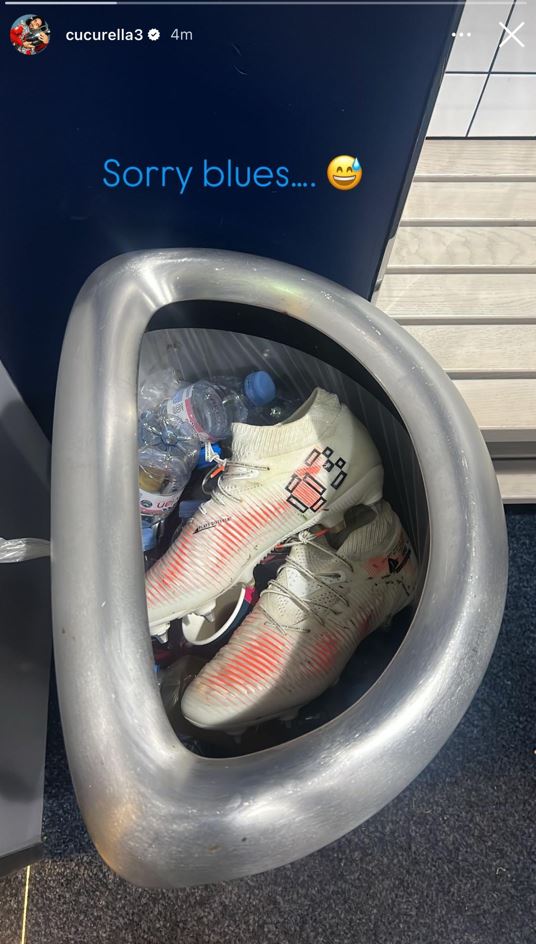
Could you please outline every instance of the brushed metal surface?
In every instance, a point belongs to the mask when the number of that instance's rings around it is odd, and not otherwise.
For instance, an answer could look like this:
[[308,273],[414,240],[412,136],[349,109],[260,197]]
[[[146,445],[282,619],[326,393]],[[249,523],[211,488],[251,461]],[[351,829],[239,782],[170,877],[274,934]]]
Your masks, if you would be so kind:
[[[435,755],[466,711],[488,663],[502,618],[507,576],[507,548],[503,512],[493,468],[482,438],[460,395],[438,365],[406,332],[366,301],[314,274],[263,258],[219,251],[165,250],[123,255],[96,269],[79,292],[67,329],[59,372],[53,442],[52,505],[54,645],[63,724],[72,776],[83,815],[99,853],[114,870],[138,885],[170,887],[228,879],[268,869],[304,856],[357,826],[397,795]],[[378,682],[351,708],[325,726],[289,743],[245,757],[217,760],[193,755],[177,741],[164,714],[152,669],[139,534],[136,428],[137,365],[141,336],[155,310],[168,303],[188,299],[208,299],[253,304],[280,311],[318,328],[362,362],[395,402],[409,430],[422,470],[430,511],[431,553],[424,591],[408,635]]]
[[[18,563],[0,563],[0,877],[39,859],[41,838],[49,682],[52,639],[52,622],[50,606],[50,568],[47,559],[36,559]],[[3,366],[0,362],[0,534],[5,540],[29,536],[47,540],[50,535],[50,516],[49,471],[50,445]]]

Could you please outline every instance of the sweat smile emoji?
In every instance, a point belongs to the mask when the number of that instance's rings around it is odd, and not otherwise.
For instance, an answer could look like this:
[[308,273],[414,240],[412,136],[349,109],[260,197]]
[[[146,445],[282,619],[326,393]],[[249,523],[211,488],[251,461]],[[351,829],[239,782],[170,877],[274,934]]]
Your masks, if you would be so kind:
[[337,189],[342,190],[354,189],[359,183],[362,177],[362,169],[358,158],[345,155],[339,155],[331,160],[327,168],[327,177],[331,185]]

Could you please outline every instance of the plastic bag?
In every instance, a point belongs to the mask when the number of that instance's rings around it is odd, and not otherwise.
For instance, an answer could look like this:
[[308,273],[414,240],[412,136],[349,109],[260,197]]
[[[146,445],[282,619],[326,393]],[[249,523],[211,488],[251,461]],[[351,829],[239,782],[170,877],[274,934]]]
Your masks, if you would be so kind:
[[0,563],[16,563],[38,558],[46,557],[50,556],[50,541],[41,539],[24,538],[9,540],[0,537]]

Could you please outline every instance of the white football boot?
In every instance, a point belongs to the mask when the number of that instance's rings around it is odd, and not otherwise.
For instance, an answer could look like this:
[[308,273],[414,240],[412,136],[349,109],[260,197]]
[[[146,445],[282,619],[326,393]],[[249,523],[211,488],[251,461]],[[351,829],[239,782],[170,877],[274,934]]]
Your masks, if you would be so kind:
[[304,531],[288,544],[292,548],[285,563],[231,639],[201,671],[185,691],[181,706],[184,717],[198,727],[239,732],[250,726],[278,717],[293,718],[300,708],[318,696],[337,681],[343,669],[361,641],[374,630],[387,623],[413,599],[418,570],[414,552],[397,516],[385,500],[374,509],[358,509],[364,524],[347,529],[339,537],[343,542],[336,551],[323,532]]
[[153,635],[163,634],[171,620],[192,613],[208,614],[213,608],[215,599],[236,584],[248,585],[253,581],[253,569],[277,543],[319,522],[331,525],[343,519],[345,511],[357,503],[372,504],[382,498],[383,470],[380,457],[366,429],[334,395],[317,388],[299,410],[283,423],[268,428],[233,423],[232,458],[221,463],[224,468],[214,492],[187,523],[171,547],[146,575],[146,592],[150,627]]

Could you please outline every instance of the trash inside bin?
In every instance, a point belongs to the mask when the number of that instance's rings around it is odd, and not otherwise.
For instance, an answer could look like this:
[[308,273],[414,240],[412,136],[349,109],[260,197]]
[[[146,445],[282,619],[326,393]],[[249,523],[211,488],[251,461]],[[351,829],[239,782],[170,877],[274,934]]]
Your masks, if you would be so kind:
[[[159,541],[159,565],[151,553],[147,583],[150,632],[159,639],[154,658],[167,675],[159,677],[168,715],[177,734],[207,756],[220,756],[224,743],[230,756],[278,744],[322,725],[356,700],[356,691],[365,691],[386,665],[410,623],[417,600],[418,558],[412,546],[426,543],[427,517],[420,476],[402,424],[355,381],[317,357],[278,342],[229,331],[178,329],[149,331],[142,342],[139,375],[139,407],[143,414],[146,389],[155,390],[172,363],[177,391],[163,383],[153,411],[169,418],[169,405],[189,391],[241,389],[259,377],[267,404],[248,402],[222,451],[195,471],[181,498],[199,495],[207,503],[191,517],[181,518],[178,496]],[[185,677],[173,663],[190,654],[204,659],[186,694],[173,691],[173,682],[181,690]],[[390,504],[383,500],[384,461],[374,445],[377,440],[385,457],[405,440],[406,468],[387,460]],[[262,457],[250,453],[247,465],[233,462],[237,450],[261,441]],[[393,633],[372,639],[356,653],[358,645],[386,623]],[[204,305],[204,318],[223,312],[220,304]],[[235,370],[235,380],[220,381],[222,367]],[[190,605],[181,582],[198,594]],[[186,410],[176,418],[180,430],[188,417]],[[396,511],[408,520],[409,539]],[[181,617],[168,639],[166,632],[177,617]],[[142,521],[146,494],[140,488]],[[287,445],[272,454],[284,435]],[[198,349],[204,352],[202,365],[195,360]],[[406,491],[394,487],[407,477]],[[412,503],[408,508],[407,489],[411,485]]]
[[[66,745],[78,799],[92,837],[105,861],[129,880],[146,886],[178,886],[248,875],[295,859],[338,837],[377,811],[411,781],[443,744],[467,708],[487,665],[501,620],[506,582],[506,544],[502,506],[486,447],[464,403],[440,368],[403,330],[363,300],[316,275],[268,260],[233,253],[171,250],[118,257],[96,271],[81,290],[67,330],[59,377],[53,444],[53,591],[56,664]],[[291,540],[293,522],[278,542],[293,544],[269,604],[254,600],[242,626],[248,625],[260,604],[272,629],[302,601],[287,568],[308,580],[323,574],[330,607],[337,567],[354,562],[349,549],[375,526],[398,537],[390,554],[369,559],[372,584],[389,558],[408,593],[408,606],[393,605],[396,620],[388,633],[371,633],[326,690],[287,716],[280,690],[273,720],[268,697],[259,722],[218,725],[204,714],[209,688],[221,690],[221,678],[207,674],[219,643],[204,626],[191,627],[192,639],[168,618],[202,609],[192,589],[194,607],[156,602],[160,670],[155,674],[146,600],[139,512],[140,469],[137,435],[137,378],[141,346],[140,379],[172,366],[186,386],[174,403],[175,418],[193,418],[206,443],[228,436],[228,415],[213,378],[235,378],[224,386],[233,410],[248,409],[239,379],[264,371],[286,394],[254,407],[280,409],[284,431],[285,403],[306,401],[305,410],[333,410],[333,436],[341,404],[369,433],[386,475],[378,493],[375,461],[367,461],[359,478],[371,487],[352,495],[355,520],[345,521],[340,535],[314,536],[315,552]],[[287,491],[310,512],[319,488],[290,474]],[[315,464],[345,474],[343,454],[326,441]],[[165,479],[154,458],[144,471],[154,496]],[[176,570],[184,553],[180,533],[161,536],[177,550]],[[194,403],[189,388],[201,379],[213,387]],[[420,564],[408,583],[399,576],[409,559]],[[239,598],[218,619],[226,634]],[[305,648],[306,660],[328,659],[330,652]],[[236,694],[236,666],[225,666]],[[164,586],[173,576],[155,564]],[[171,513],[162,518],[164,530],[175,526]],[[197,631],[211,644],[195,646]],[[184,500],[174,485],[174,508]],[[250,662],[251,683],[260,667]]]

